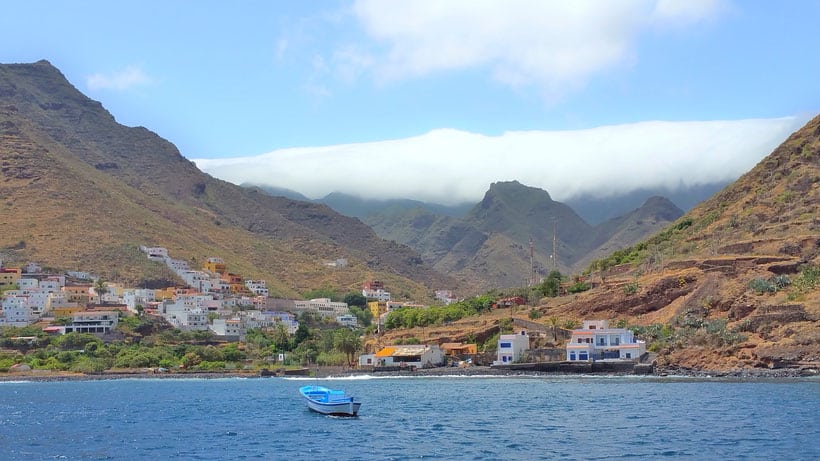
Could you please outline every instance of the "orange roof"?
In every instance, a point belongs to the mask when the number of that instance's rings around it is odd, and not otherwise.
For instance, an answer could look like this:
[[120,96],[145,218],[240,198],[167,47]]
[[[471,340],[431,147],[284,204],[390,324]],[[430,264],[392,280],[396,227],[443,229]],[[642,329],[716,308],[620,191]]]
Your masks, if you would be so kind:
[[390,357],[395,352],[395,348],[391,347],[385,347],[379,351],[374,355],[377,357]]

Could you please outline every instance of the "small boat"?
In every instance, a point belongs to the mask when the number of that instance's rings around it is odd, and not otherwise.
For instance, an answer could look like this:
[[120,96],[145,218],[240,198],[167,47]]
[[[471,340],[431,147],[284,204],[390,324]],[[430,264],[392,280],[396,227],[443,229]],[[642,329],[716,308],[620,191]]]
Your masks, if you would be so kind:
[[330,389],[322,386],[315,385],[301,386],[299,390],[305,400],[309,409],[322,414],[340,416],[356,416],[362,403],[351,396],[346,395],[343,390]]

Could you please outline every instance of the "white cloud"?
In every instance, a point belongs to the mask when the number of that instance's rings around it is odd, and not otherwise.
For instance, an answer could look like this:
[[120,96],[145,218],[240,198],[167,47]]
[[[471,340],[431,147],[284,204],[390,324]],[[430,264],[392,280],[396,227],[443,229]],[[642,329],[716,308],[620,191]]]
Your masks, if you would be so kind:
[[345,62],[347,75],[351,73],[350,66],[360,63],[362,72],[371,71],[378,80],[390,81],[424,76],[436,72],[481,67],[488,68],[496,80],[515,86],[530,85],[538,87],[549,97],[580,86],[592,76],[618,65],[632,62],[637,34],[645,28],[685,25],[720,15],[722,0],[632,0],[610,1],[586,0],[561,1],[537,0],[412,0],[356,0],[352,10],[368,37],[374,40],[366,57],[360,48],[355,60]]
[[682,184],[688,186],[732,180],[748,170],[769,153],[807,119],[797,117],[770,119],[675,122],[654,121],[570,131],[535,131],[507,132],[500,136],[488,136],[450,129],[438,129],[417,137],[379,142],[279,150],[253,157],[193,160],[200,169],[212,175],[237,184],[247,182],[291,189],[316,199],[336,190],[369,199],[409,198],[445,204],[479,201],[492,182],[514,180],[546,190],[557,200],[566,200],[578,195],[604,196],[643,188],[666,187],[673,191]]
[[87,77],[86,82],[87,87],[91,90],[110,89],[122,91],[137,86],[151,83],[152,79],[137,66],[132,65],[125,68],[124,70],[110,74],[97,73]]

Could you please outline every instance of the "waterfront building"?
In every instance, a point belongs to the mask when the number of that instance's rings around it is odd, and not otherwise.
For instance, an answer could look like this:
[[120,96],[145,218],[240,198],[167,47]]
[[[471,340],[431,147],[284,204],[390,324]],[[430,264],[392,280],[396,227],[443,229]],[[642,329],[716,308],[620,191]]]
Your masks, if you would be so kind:
[[518,334],[508,334],[500,335],[498,342],[497,353],[497,359],[493,365],[508,364],[520,361],[525,352],[529,350],[529,336],[526,331],[521,330]]
[[571,338],[566,347],[566,361],[589,361],[618,360],[637,361],[646,351],[646,343],[635,338],[632,331],[622,328],[609,328],[608,321],[604,320],[584,320],[582,328],[573,330]]

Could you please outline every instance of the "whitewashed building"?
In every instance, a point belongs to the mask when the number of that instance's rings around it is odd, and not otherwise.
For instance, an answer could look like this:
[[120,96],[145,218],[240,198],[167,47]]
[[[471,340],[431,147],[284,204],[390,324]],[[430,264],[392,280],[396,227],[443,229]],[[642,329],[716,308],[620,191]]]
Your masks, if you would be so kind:
[[518,334],[508,334],[500,335],[498,342],[497,353],[497,360],[492,364],[497,365],[508,364],[520,361],[525,352],[529,350],[529,337],[526,331],[521,330]]
[[571,338],[566,347],[566,361],[593,361],[615,360],[637,361],[646,351],[646,343],[635,338],[632,331],[621,328],[609,328],[608,321],[604,320],[585,320],[581,329],[573,330]]
[[352,327],[356,327],[358,324],[358,318],[351,314],[344,314],[336,317],[336,322],[344,326]]
[[382,302],[391,301],[391,293],[383,289],[372,289],[364,288],[362,291],[362,295],[366,298],[370,300],[376,300]]
[[269,293],[265,280],[246,280],[245,285],[249,290],[258,296],[268,297]]
[[387,346],[376,353],[375,356],[377,366],[390,367],[396,366],[410,368],[429,368],[443,365],[445,361],[445,355],[438,345],[397,345],[395,346]]
[[32,314],[31,309],[28,304],[28,296],[13,296],[7,295],[2,301],[2,315],[0,315],[0,326],[12,326],[21,327],[30,324],[32,320]]

